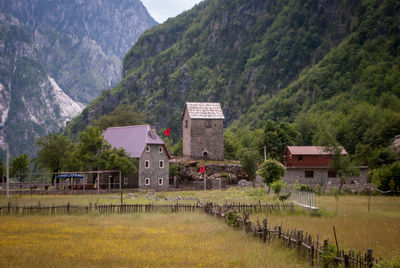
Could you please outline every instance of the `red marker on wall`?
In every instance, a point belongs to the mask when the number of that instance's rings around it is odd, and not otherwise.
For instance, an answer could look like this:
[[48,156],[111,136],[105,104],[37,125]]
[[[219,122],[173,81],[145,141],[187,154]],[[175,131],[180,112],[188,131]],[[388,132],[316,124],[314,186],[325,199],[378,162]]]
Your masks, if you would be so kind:
[[165,135],[166,136],[170,135],[170,128],[169,128],[164,131]]
[[205,166],[204,166],[200,168],[200,173],[203,173],[205,170]]

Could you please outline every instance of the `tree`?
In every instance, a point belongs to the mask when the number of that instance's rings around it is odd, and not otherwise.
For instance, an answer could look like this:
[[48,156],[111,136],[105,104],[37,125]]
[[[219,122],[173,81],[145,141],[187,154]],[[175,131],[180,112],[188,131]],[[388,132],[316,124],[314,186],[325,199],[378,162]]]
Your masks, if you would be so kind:
[[54,183],[55,177],[57,172],[61,171],[62,167],[68,164],[71,155],[74,150],[73,144],[69,138],[63,135],[59,134],[49,134],[36,140],[36,146],[40,147],[36,160],[35,160],[38,165],[46,168],[50,170],[53,174],[52,179],[52,183]]
[[120,105],[113,111],[108,115],[104,115],[100,117],[91,124],[96,127],[97,127],[101,130],[105,130],[109,127],[121,126],[136,125],[143,123],[143,115],[135,111],[133,106],[127,105]]
[[86,131],[80,133],[79,137],[79,141],[76,152],[74,154],[78,157],[79,161],[76,165],[80,167],[80,169],[93,170],[98,170],[100,167],[99,157],[101,152],[105,150],[111,149],[111,147],[102,135],[101,130],[97,127],[88,127]]
[[358,176],[359,174],[359,169],[355,167],[350,158],[348,155],[343,155],[342,153],[343,147],[337,146],[336,146],[329,149],[335,153],[331,162],[331,167],[339,177],[340,179],[340,185],[338,190],[341,191],[343,185],[346,181],[349,176]]
[[282,161],[283,159],[284,152],[288,145],[296,143],[298,138],[300,134],[295,130],[293,126],[285,122],[278,125],[274,121],[268,120],[265,125],[264,130],[263,144],[266,148],[268,158],[278,159]]
[[[285,172],[285,168],[281,163],[274,159],[266,159],[260,166],[258,170],[257,169],[257,174],[263,177],[265,183],[270,187],[273,182],[278,180],[282,178],[284,176]],[[270,190],[269,188],[268,193],[268,195]]]
[[245,151],[240,158],[240,162],[244,170],[248,176],[248,177],[250,180],[254,180],[256,176],[257,164],[259,154],[257,151],[251,150],[247,150],[249,151]]
[[101,152],[99,156],[99,168],[107,170],[120,170],[123,175],[133,174],[137,172],[137,159],[131,158],[128,156],[123,148],[118,149],[112,148],[113,149],[108,149]]
[[15,177],[19,177],[23,183],[26,174],[29,170],[29,165],[30,161],[28,155],[26,154],[21,154],[13,159],[11,162],[11,176]]

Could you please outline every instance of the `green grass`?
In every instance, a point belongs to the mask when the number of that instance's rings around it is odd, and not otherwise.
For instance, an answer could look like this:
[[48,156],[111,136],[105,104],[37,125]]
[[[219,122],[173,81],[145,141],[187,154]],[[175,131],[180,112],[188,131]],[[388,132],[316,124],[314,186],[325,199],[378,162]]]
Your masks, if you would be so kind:
[[[183,203],[197,203],[197,199],[202,202],[215,202],[222,204],[226,202],[245,203],[255,203],[259,201],[263,203],[268,203],[275,202],[271,196],[267,196],[265,190],[261,188],[251,188],[253,187],[241,188],[234,187],[227,190],[203,191],[183,191],[161,192],[133,191],[124,191],[123,196],[123,200],[124,204],[146,204],[150,203],[169,204],[178,202]],[[43,205],[61,205],[69,203],[72,205],[88,205],[89,203],[96,204],[120,204],[120,193],[114,193],[112,194],[103,194],[99,195],[95,194],[83,195],[72,194],[46,195],[39,195],[35,194],[31,195],[11,195],[10,200],[13,205],[23,206],[36,205],[39,203]],[[0,195],[0,206],[7,206],[7,199],[5,195]]]

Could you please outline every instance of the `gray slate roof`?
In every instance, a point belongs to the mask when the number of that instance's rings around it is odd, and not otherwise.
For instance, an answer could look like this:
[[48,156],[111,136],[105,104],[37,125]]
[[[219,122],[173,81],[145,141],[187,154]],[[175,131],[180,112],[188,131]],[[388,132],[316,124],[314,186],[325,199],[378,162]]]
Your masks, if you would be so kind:
[[185,107],[186,107],[188,112],[191,119],[225,119],[221,108],[220,103],[198,102],[186,102]]
[[108,128],[103,132],[103,136],[113,147],[118,148],[124,148],[127,154],[131,157],[135,158],[139,158],[147,144],[160,144],[164,145],[164,141],[156,134],[156,139],[152,139],[150,132],[151,129],[149,125],[133,125],[135,126],[116,127],[112,127]]

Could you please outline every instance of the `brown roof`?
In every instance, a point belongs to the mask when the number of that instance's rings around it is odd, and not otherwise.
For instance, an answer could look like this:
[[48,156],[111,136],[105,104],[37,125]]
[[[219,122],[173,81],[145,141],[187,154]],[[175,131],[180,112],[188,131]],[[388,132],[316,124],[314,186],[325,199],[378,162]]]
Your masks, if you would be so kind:
[[185,107],[185,111],[187,107],[187,110],[190,118],[193,119],[225,119],[221,108],[220,103],[198,102],[186,102]]
[[[288,146],[287,148],[291,153],[293,155],[333,155],[334,153],[330,151],[328,146]],[[342,150],[341,154],[347,154],[347,152],[342,146]]]

